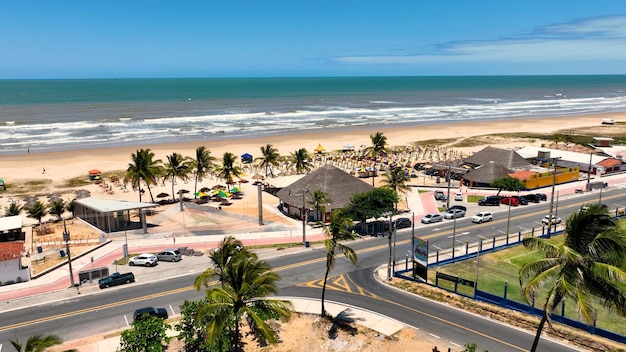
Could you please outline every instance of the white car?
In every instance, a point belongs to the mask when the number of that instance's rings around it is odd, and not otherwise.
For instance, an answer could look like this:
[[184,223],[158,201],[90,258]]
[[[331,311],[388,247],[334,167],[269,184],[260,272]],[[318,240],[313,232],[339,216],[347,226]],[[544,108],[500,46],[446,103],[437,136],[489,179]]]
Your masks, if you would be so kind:
[[140,255],[130,258],[128,262],[129,266],[133,266],[137,265],[144,266],[148,267],[157,265],[158,259],[154,254],[140,254]]
[[552,224],[559,224],[563,221],[558,217],[557,217],[554,215],[552,215],[552,221],[550,222],[550,215],[547,215],[543,217],[541,221],[543,225],[549,225],[550,223]]
[[471,221],[474,223],[481,223],[491,221],[493,220],[493,217],[491,212],[485,212],[480,212],[473,216],[472,215]]
[[459,192],[455,194],[454,199],[456,201],[463,201],[463,194]]

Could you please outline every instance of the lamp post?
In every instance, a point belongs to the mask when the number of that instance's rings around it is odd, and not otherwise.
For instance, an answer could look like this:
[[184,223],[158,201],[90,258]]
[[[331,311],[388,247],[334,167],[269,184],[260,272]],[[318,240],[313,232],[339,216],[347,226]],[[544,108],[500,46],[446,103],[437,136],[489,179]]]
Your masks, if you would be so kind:
[[393,213],[390,211],[386,212],[384,212],[380,215],[382,215],[385,217],[389,216],[389,229],[390,231],[388,237],[388,243],[389,253],[387,271],[387,279],[391,281],[392,275],[392,228],[393,226],[392,221],[392,217]]
[[305,246],[306,244],[306,217],[307,213],[306,208],[306,193],[307,195],[309,189],[308,186],[303,189],[302,190],[300,194],[291,194],[289,195],[296,196],[302,196],[302,207],[301,211],[302,221],[302,242]]
[[70,280],[71,287],[75,286],[72,267],[72,263],[71,259],[69,243],[70,239],[70,234],[66,226],[65,219],[63,220],[64,230],[63,235],[63,239],[66,243],[66,248],[68,259],[69,270]]
[[549,210],[548,229],[548,237],[550,237],[550,233],[553,221],[553,211],[554,207],[555,191],[556,180],[557,166],[557,162],[560,157],[555,157],[554,159],[553,157],[554,167],[553,180],[551,194],[550,206]]
[[452,250],[452,257],[453,263],[455,258],[455,254],[456,232],[456,223],[457,217],[456,219],[456,214],[454,214],[453,227],[453,231]]

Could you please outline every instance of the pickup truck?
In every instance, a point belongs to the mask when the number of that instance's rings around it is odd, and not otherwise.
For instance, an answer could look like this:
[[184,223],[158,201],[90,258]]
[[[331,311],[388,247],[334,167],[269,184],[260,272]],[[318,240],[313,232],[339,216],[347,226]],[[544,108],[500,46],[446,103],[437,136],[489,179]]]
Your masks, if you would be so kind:
[[127,284],[135,281],[134,275],[132,272],[126,273],[121,274],[116,272],[111,275],[100,279],[98,283],[100,289],[106,288],[123,284]]

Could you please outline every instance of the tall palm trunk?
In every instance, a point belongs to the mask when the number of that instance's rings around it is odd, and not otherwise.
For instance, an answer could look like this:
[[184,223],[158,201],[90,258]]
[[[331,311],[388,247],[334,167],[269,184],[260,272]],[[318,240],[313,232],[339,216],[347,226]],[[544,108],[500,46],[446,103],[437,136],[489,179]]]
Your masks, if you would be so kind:
[[149,183],[147,183],[147,187],[150,195],[151,201],[153,203],[154,203],[154,199],[153,195],[151,191],[151,188]]
[[532,347],[530,351],[532,352],[536,352],[537,348],[539,342],[543,327],[547,321],[548,314],[549,313],[545,312],[538,326],[535,338]]
[[327,254],[327,264],[324,279],[322,291],[321,304],[321,316],[324,317],[326,316],[325,305],[325,295],[327,280],[329,274],[330,268],[328,264],[329,260],[329,254]]

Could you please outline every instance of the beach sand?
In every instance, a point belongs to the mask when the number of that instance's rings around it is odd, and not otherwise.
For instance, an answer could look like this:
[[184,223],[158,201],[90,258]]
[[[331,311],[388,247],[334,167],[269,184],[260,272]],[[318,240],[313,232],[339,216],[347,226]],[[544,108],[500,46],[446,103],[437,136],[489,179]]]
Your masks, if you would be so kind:
[[[357,147],[371,145],[370,135],[380,131],[385,134],[389,146],[408,146],[420,141],[453,138],[458,139],[495,133],[515,133],[526,132],[553,133],[558,131],[562,133],[582,127],[600,127],[603,118],[611,118],[617,121],[626,120],[626,114],[611,113],[595,115],[469,122],[397,127],[387,128],[383,126],[339,129],[253,138],[173,144],[150,145],[131,147],[105,148],[92,149],[88,148],[58,152],[0,155],[0,177],[9,187],[7,191],[0,191],[0,209],[4,210],[11,200],[23,203],[22,198],[28,195],[38,195],[43,202],[47,193],[59,192],[65,200],[74,199],[73,191],[80,188],[90,190],[92,197],[121,199],[133,201],[139,201],[138,193],[129,187],[129,192],[125,193],[118,187],[113,187],[113,194],[107,194],[99,185],[73,186],[66,185],[67,181],[77,177],[87,178],[88,170],[100,169],[105,180],[112,172],[122,176],[130,161],[130,155],[140,148],[150,148],[157,158],[166,161],[168,156],[174,152],[194,158],[196,147],[203,145],[209,149],[220,165],[223,153],[231,152],[238,156],[247,152],[256,157],[261,156],[260,147],[270,143],[283,155],[287,155],[301,148],[305,148],[311,153],[320,144],[329,152],[342,149],[344,145],[351,144]],[[236,212],[256,216],[257,191],[251,180],[252,172],[263,172],[259,170],[248,170],[246,177],[250,182],[241,184],[245,193],[245,201],[235,200],[225,211]],[[162,192],[171,194],[171,183],[167,182],[151,189],[154,196]],[[222,181],[210,178],[202,181],[197,188],[210,187]],[[185,188],[193,193],[195,183],[191,179],[186,185],[179,181],[175,189]],[[278,202],[269,195],[264,197],[264,204],[275,208]],[[460,149],[466,155],[486,146],[482,145]],[[271,184],[275,182],[283,186],[297,177],[279,182],[280,178],[265,180]],[[514,147],[508,139],[494,146],[505,147]],[[35,183],[45,181],[45,185],[30,189],[29,180]],[[147,191],[141,201],[150,201]],[[188,197],[194,198],[191,192]]]

